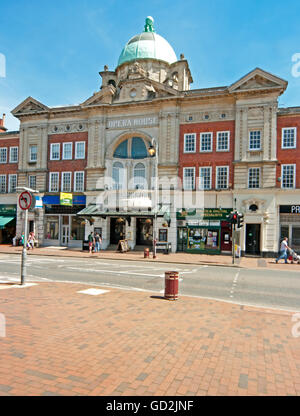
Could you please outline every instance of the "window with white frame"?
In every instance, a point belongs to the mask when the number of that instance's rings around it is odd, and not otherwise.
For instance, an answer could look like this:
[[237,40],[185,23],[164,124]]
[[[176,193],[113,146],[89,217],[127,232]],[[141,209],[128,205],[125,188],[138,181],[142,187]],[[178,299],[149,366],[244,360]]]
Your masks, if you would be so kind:
[[85,142],[76,142],[75,147],[75,159],[84,159],[85,157]]
[[259,130],[255,131],[250,131],[249,134],[249,150],[252,151],[256,151],[261,150],[261,131]]
[[282,131],[282,149],[285,149],[296,148],[296,135],[297,129],[295,128],[283,128]]
[[249,168],[248,173],[248,188],[252,189],[261,187],[260,186],[260,168]]
[[216,168],[216,188],[219,189],[227,189],[228,187],[229,171],[229,167],[227,166],[219,166],[217,167]]
[[72,158],[72,153],[73,145],[70,141],[70,143],[63,143],[63,160],[71,160]]
[[212,150],[212,142],[213,134],[211,133],[201,133],[200,136],[200,152],[211,152]]
[[123,188],[125,184],[124,185],[125,174],[125,170],[123,164],[119,162],[114,162],[113,165],[112,169],[112,173],[113,185],[112,185],[114,190],[119,190]]
[[77,192],[83,192],[84,190],[84,172],[82,171],[77,171],[79,172],[74,172],[74,191]]
[[282,165],[281,176],[281,187],[284,188],[294,188],[295,186],[295,181],[296,167],[294,164],[291,164],[287,165]]
[[60,160],[60,144],[58,143],[52,143],[50,147],[50,160]]
[[6,193],[6,175],[0,175],[0,193]]
[[134,185],[136,189],[145,189],[146,187],[146,176],[145,165],[141,163],[139,163],[135,165],[134,170]]
[[10,147],[10,163],[17,163],[18,161],[18,147],[16,146],[12,147]]
[[29,178],[28,182],[29,188],[34,189],[35,191],[36,187],[36,176],[34,175],[30,175]]
[[29,149],[29,161],[32,162],[36,162],[37,160],[37,145],[31,145]]
[[57,172],[51,172],[49,175],[49,192],[58,192],[59,190],[59,173]]
[[211,189],[211,185],[212,175],[211,176],[212,168],[210,167],[200,167],[199,170],[199,189],[202,190],[207,190]]
[[183,168],[183,189],[186,190],[193,190],[195,187],[195,168],[193,167],[186,167],[188,168]]
[[230,133],[229,131],[226,131],[222,132],[218,132],[217,135],[217,151],[229,151],[229,147]]
[[3,147],[1,148],[0,149],[0,163],[7,163],[7,148]]
[[184,137],[184,153],[194,153],[196,150],[196,134],[185,134]]
[[62,172],[61,182],[61,188],[62,192],[71,192],[71,172]]
[[9,175],[8,188],[8,192],[11,193],[16,192],[17,182],[17,175],[15,174],[11,174]]

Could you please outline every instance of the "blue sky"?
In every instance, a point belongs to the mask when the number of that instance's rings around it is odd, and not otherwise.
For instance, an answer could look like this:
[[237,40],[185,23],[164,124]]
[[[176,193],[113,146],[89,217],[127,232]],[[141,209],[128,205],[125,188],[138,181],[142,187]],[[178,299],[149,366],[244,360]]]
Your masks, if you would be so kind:
[[151,15],[155,20],[156,32],[166,38],[173,47],[178,57],[183,52],[189,63],[194,81],[191,88],[203,88],[213,86],[229,85],[257,66],[287,80],[289,84],[288,90],[280,99],[280,106],[300,106],[300,79],[292,76],[292,56],[300,51],[300,2],[296,0],[252,0],[247,2],[239,0],[212,0],[208,1],[192,0],[150,0],[146,1],[98,0],[38,0],[16,0],[1,2],[0,53],[6,57],[6,78],[0,77],[0,114],[7,113],[7,127],[11,130],[18,129],[19,123],[9,112],[29,95],[49,106],[69,105],[82,102],[100,88],[100,72],[106,63],[110,69],[115,69],[122,48],[131,37],[143,30],[145,17]]

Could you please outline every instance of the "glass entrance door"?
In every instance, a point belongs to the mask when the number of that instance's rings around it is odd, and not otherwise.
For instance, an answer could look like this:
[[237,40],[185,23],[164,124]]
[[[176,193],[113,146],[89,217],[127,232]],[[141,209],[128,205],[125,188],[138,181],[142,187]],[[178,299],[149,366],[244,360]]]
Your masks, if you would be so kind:
[[180,252],[185,252],[187,248],[187,244],[188,234],[187,228],[178,228],[177,235],[177,251]]
[[246,224],[246,254],[255,255],[260,255],[260,224]]
[[61,245],[66,246],[68,246],[70,235],[70,229],[69,220],[69,216],[62,216],[62,220],[61,237]]

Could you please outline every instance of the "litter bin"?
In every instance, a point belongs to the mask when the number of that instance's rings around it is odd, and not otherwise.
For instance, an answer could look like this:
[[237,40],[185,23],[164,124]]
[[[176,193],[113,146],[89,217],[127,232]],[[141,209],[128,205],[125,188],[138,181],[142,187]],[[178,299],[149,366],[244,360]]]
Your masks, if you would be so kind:
[[149,258],[149,248],[144,248],[144,258]]
[[83,240],[82,245],[82,251],[89,251],[89,244],[88,240]]
[[179,272],[175,271],[169,271],[165,272],[165,292],[164,297],[168,300],[177,300],[178,298],[179,278]]

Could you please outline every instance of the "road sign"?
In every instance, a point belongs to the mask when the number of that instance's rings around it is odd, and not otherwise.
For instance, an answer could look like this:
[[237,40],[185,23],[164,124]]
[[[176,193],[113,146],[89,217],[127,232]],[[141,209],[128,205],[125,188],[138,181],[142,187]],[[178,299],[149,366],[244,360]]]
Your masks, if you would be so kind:
[[28,191],[23,191],[19,197],[19,207],[23,210],[28,210],[30,207],[32,203],[32,195]]

